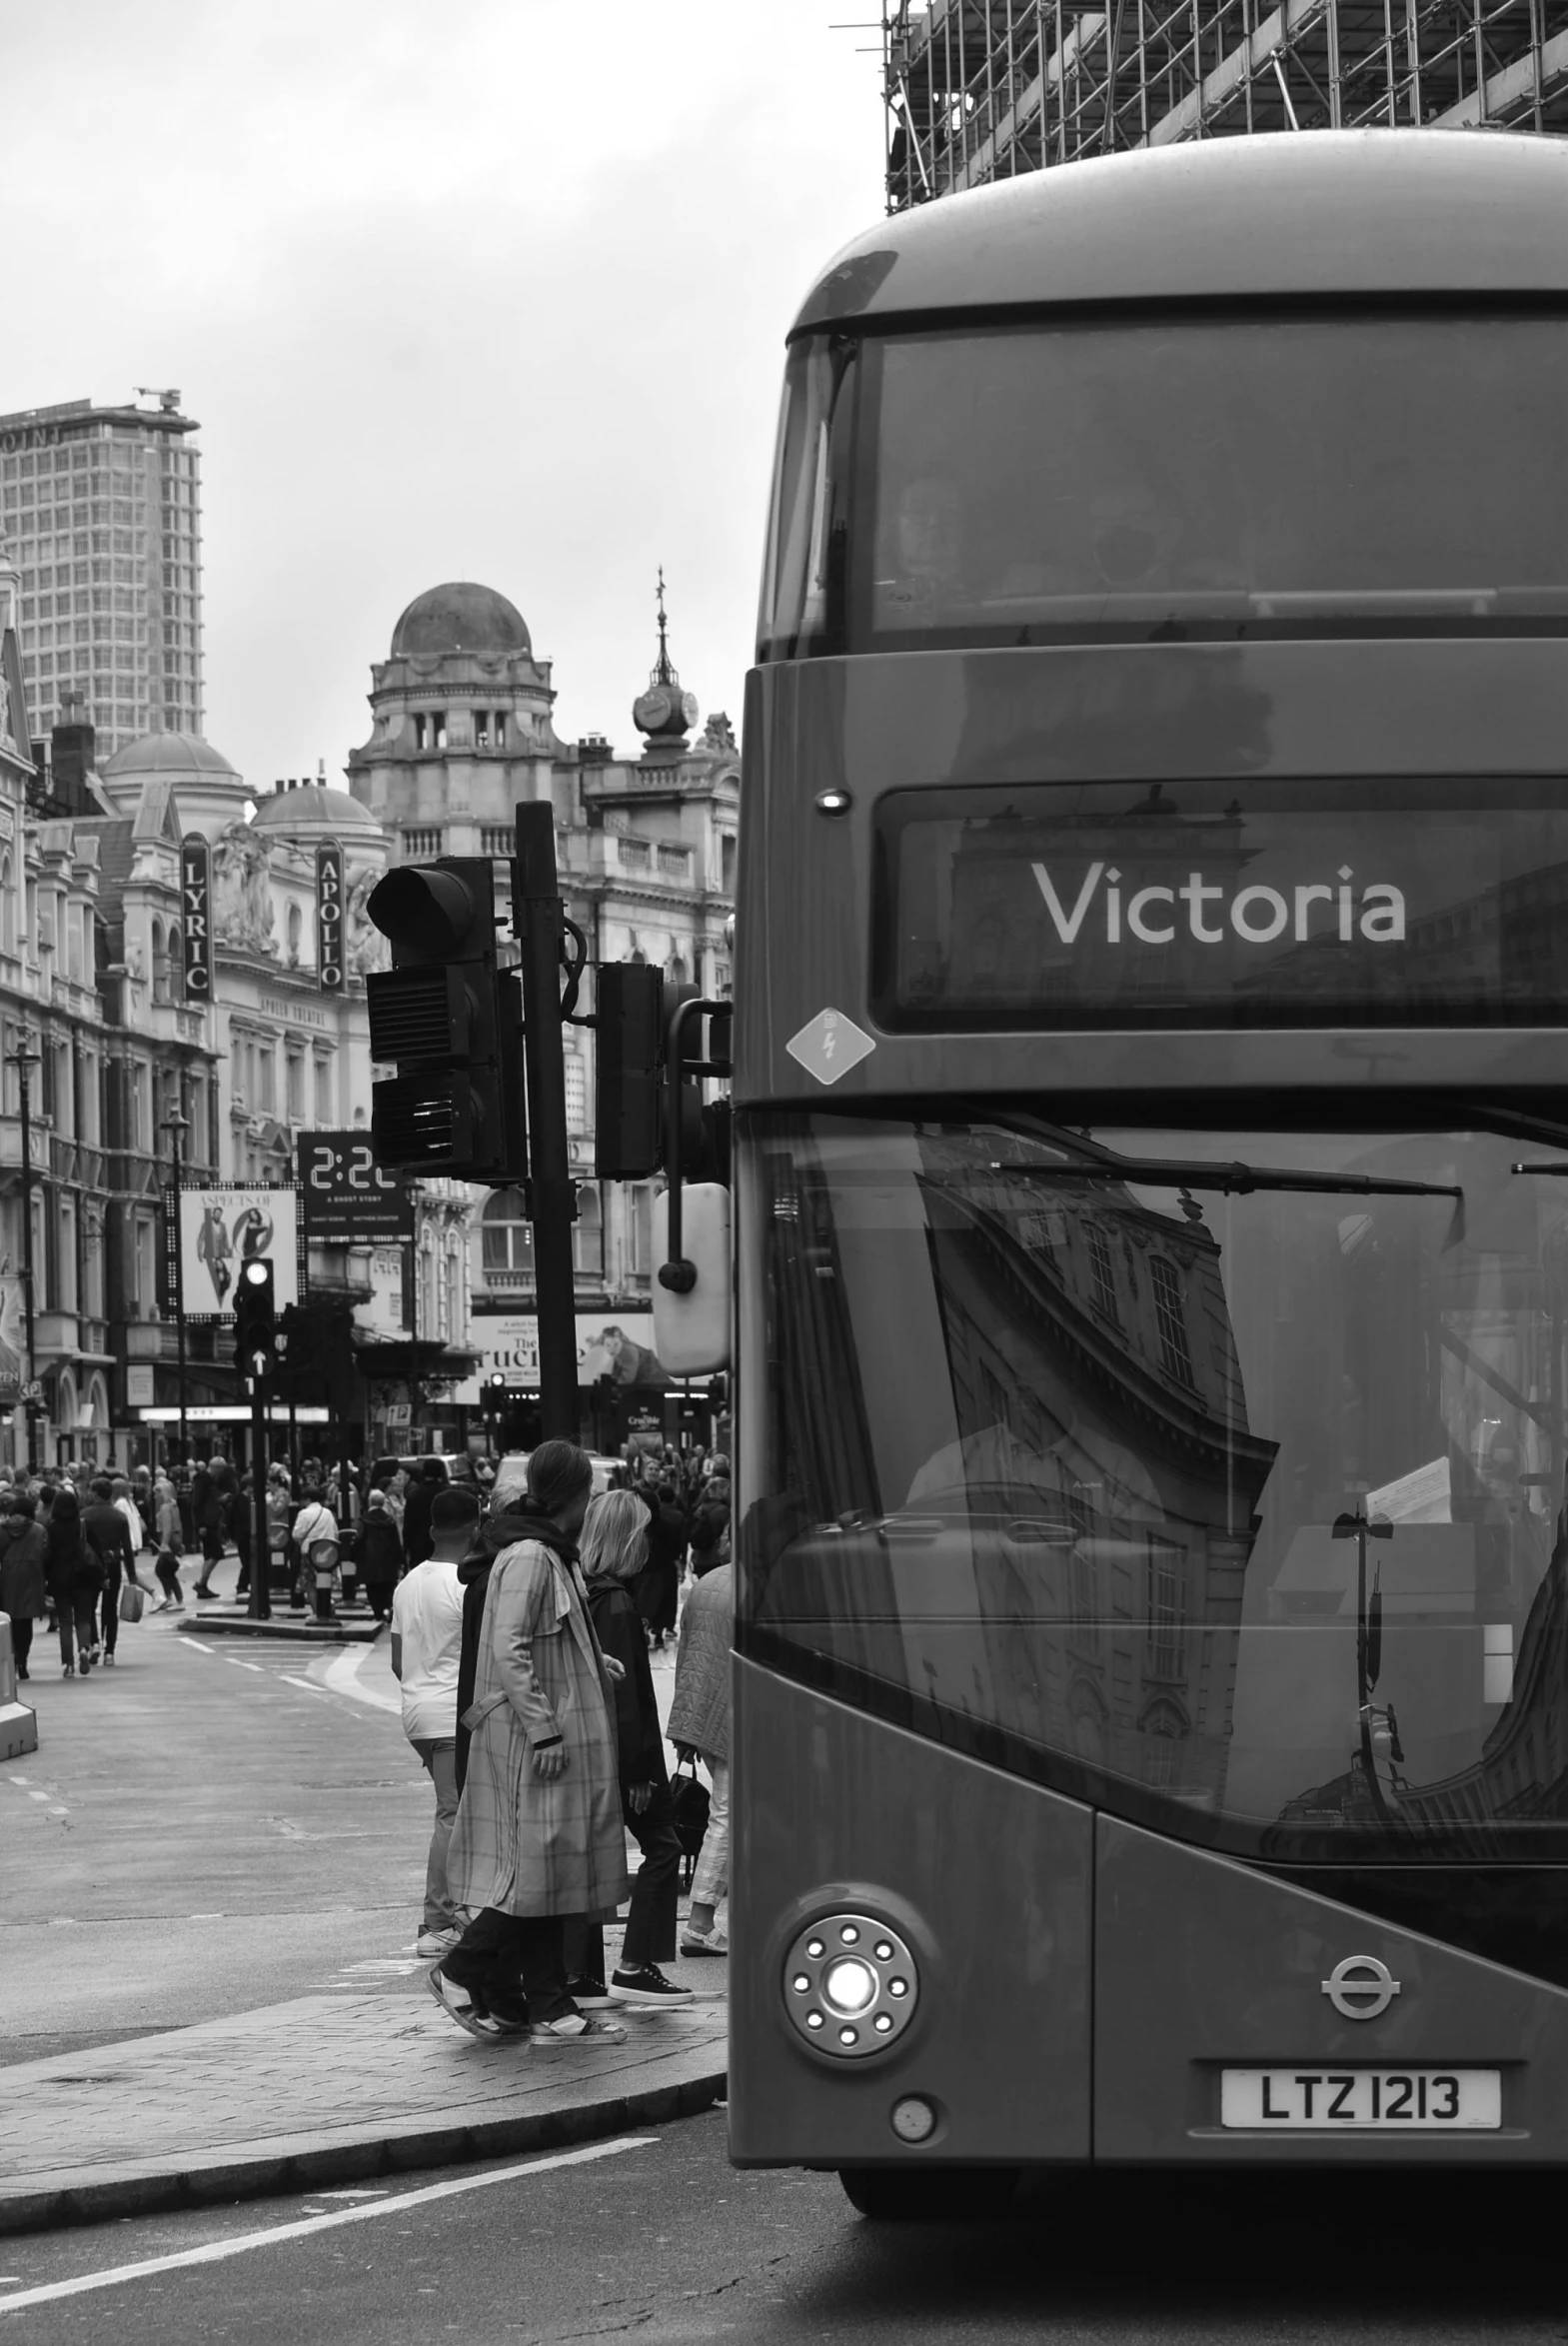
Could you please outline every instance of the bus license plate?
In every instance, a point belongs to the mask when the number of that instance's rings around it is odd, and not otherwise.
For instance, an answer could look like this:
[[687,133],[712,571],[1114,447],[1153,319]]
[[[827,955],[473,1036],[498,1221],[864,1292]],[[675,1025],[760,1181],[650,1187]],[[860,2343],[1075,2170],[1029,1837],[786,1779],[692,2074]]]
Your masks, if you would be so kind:
[[1227,2069],[1221,2072],[1221,2124],[1253,2131],[1461,2129],[1497,2129],[1502,2125],[1499,2069],[1352,2070],[1303,2067],[1299,2069]]

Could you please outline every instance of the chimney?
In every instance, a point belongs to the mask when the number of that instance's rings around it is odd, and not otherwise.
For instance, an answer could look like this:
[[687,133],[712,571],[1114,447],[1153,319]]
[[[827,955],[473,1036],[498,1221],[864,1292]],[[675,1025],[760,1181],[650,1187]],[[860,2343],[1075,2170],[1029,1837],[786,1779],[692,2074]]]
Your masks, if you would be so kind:
[[71,815],[92,811],[86,780],[95,763],[95,728],[84,719],[80,695],[67,690],[60,695],[61,717],[51,730],[50,768],[52,797]]

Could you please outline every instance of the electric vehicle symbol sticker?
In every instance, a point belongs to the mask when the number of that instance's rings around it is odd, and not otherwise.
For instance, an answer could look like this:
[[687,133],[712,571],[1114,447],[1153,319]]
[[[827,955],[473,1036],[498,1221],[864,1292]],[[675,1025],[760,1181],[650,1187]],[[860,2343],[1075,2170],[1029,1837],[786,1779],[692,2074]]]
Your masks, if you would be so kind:
[[786,1043],[785,1050],[804,1070],[823,1086],[831,1086],[875,1049],[875,1043],[846,1016],[833,1008],[825,1008]]

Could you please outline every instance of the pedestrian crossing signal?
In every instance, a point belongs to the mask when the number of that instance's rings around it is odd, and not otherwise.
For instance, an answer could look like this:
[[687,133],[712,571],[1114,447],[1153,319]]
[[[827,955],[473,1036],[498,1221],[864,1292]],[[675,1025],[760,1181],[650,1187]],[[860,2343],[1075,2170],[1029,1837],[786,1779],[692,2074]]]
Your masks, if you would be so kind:
[[252,1256],[241,1261],[235,1287],[235,1355],[241,1374],[251,1381],[271,1376],[277,1365],[277,1330],[273,1264],[270,1258]]

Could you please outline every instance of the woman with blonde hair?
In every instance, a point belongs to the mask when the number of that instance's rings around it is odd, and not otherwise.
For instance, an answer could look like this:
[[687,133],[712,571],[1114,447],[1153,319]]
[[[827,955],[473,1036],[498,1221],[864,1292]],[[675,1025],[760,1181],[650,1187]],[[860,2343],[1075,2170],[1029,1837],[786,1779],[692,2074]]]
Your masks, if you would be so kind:
[[625,2004],[646,2008],[668,2008],[693,2001],[692,1992],[668,1979],[659,1965],[675,1957],[681,1849],[674,1826],[666,1761],[645,1630],[633,1586],[648,1560],[649,1504],[634,1491],[618,1490],[594,1497],[587,1510],[580,1547],[591,1616],[603,1651],[621,1662],[624,1673],[615,1687],[620,1787],[625,1825],[639,1843],[644,1861],[632,1885],[632,1902],[619,1965],[606,1983],[602,1927],[591,1918],[568,1929],[569,1989],[579,2005]]

